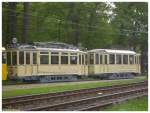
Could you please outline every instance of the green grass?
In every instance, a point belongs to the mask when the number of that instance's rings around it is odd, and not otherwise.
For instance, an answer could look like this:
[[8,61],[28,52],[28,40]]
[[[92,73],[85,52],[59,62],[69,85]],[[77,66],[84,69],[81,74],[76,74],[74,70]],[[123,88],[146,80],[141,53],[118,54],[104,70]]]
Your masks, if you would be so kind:
[[57,92],[61,92],[65,91],[74,90],[86,88],[93,88],[97,87],[108,86],[120,84],[126,84],[136,82],[142,81],[146,79],[146,77],[138,77],[134,79],[121,80],[107,81],[103,81],[91,83],[85,83],[81,82],[80,84],[78,83],[79,84],[73,83],[71,84],[67,83],[63,84],[59,84],[55,86],[50,84],[50,85],[43,87],[23,89],[17,89],[7,90],[6,92],[6,90],[2,92],[2,96],[3,98],[10,97],[25,95],[36,94],[44,93]]
[[103,110],[106,111],[148,111],[148,97],[146,96],[143,97],[135,99],[132,99],[128,101],[118,104],[113,105],[108,107]]

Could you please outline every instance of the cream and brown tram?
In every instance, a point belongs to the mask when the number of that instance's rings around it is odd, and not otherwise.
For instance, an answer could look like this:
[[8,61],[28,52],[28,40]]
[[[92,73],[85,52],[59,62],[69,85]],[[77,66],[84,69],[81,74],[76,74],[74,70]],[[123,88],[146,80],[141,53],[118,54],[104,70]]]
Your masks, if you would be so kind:
[[102,49],[95,49],[88,51],[88,72],[89,76],[94,76],[103,79],[109,79],[126,78],[131,78],[136,75],[141,73],[140,66],[140,54],[137,54],[136,52],[128,50],[120,50]]
[[73,46],[62,43],[39,43],[37,42],[32,45],[22,45],[15,47],[9,47],[7,50],[7,62],[9,74],[9,78],[13,79],[13,78],[25,81],[38,81],[42,82],[61,81],[72,81],[76,80],[80,76],[84,76],[88,75],[88,68],[86,64],[86,52],[84,52]]

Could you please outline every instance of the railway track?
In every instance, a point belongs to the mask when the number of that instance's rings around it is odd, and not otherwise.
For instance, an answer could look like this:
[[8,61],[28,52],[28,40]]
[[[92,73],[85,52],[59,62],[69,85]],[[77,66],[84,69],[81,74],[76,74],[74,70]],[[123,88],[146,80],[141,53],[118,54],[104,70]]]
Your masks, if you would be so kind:
[[[146,95],[147,93],[147,82],[142,82],[138,83],[134,83],[126,85],[120,85],[104,87],[100,87],[96,88],[79,90],[63,92],[59,93],[50,93],[38,95],[23,96],[12,98],[3,99],[2,105],[3,109],[8,109],[27,110],[49,110],[63,110],[62,109],[58,109],[58,105],[59,107],[63,106],[63,108],[65,108],[64,106],[69,105],[76,106],[72,103],[76,103],[77,106],[79,101],[79,104],[83,102],[88,103],[87,100],[92,100],[90,99],[98,98],[97,101],[100,97],[101,101],[102,101],[104,97],[105,101],[106,101],[106,97],[109,98],[113,98],[108,96],[115,96],[120,94],[122,97],[123,93],[121,92],[125,92],[128,94],[130,90],[135,90],[131,92],[133,93],[138,91],[140,92],[138,96]],[[81,107],[83,108],[77,109],[69,109],[72,110],[86,110],[86,107]],[[108,102],[103,102],[101,103],[106,103],[102,106],[107,105],[108,105]],[[134,95],[135,98],[138,95]],[[112,104],[112,102],[109,102],[109,104]],[[97,107],[100,104],[96,104]],[[91,105],[90,107],[87,107],[90,110]],[[68,106],[66,109],[63,109],[64,110],[67,110]],[[115,101],[114,99],[113,102]],[[46,106],[49,105],[51,106]],[[79,106],[81,106],[80,104]]]

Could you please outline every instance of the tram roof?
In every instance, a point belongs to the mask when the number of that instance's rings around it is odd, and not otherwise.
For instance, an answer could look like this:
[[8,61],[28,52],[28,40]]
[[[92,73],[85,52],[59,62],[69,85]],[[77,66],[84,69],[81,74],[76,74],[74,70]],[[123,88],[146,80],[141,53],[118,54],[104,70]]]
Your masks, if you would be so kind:
[[68,49],[54,48],[48,48],[38,47],[34,46],[33,48],[33,45],[30,49],[30,47],[21,47],[21,46],[17,48],[10,48],[8,49],[13,50],[26,51],[49,51],[60,52],[58,51],[65,52],[85,52],[78,49]]
[[5,51],[5,49],[6,48],[2,47],[2,51]]
[[45,51],[49,50],[52,51],[61,51],[66,52],[64,51],[69,52],[84,52],[79,50],[80,49],[63,49],[51,48],[36,48],[36,50],[40,50]]
[[106,53],[110,53],[123,54],[136,54],[136,52],[129,50],[119,50],[105,49],[95,49],[88,51],[91,52],[95,52]]

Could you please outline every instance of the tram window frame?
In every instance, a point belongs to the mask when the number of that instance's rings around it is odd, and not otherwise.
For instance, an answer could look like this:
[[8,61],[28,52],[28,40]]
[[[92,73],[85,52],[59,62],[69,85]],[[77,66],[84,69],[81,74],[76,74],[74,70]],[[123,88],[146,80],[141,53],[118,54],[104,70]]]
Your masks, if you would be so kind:
[[134,55],[129,55],[129,64],[134,64]]
[[99,59],[101,65],[102,63],[103,65],[103,55],[101,53],[99,56],[100,61]]
[[[24,65],[24,53],[25,55],[24,51],[19,51],[19,63],[20,65]],[[20,54],[23,53],[22,55]]]
[[59,52],[51,52],[51,64],[59,64]]
[[138,55],[138,64],[141,64],[141,57],[142,56]]
[[[70,64],[72,64],[76,65],[77,63],[77,59],[78,59],[77,55],[71,55],[70,58]],[[76,59],[71,59],[74,58]]]
[[79,56],[79,64],[81,64],[82,55],[80,53]]
[[85,64],[85,60],[84,56],[86,55],[82,54],[82,64],[84,65]]
[[32,58],[33,64],[37,64],[37,52],[32,52]]
[[85,63],[87,66],[88,62],[88,56],[89,55],[85,54]]
[[49,64],[49,52],[40,52],[40,64]]
[[95,55],[95,64],[99,64],[99,54],[97,52]]
[[115,64],[115,54],[109,54],[109,64]]
[[7,64],[8,66],[11,65],[11,52],[9,51],[8,50],[6,54],[7,56],[6,55],[7,60]]
[[[128,55],[123,55],[123,64],[128,64]],[[126,58],[126,59],[125,60],[125,58]]]
[[30,52],[28,52],[30,51],[26,52],[26,64],[29,65],[30,63],[30,58],[31,60],[30,56]]
[[63,52],[62,54],[61,52],[61,64],[68,64],[69,63],[68,60],[68,53]]
[[116,64],[121,64],[122,58],[123,57],[119,54],[116,54]]
[[17,65],[17,53],[18,52],[14,51],[10,54],[12,54],[12,65]]
[[94,64],[94,53],[90,53],[89,60],[90,64]]
[[104,64],[108,64],[108,55],[104,55]]

